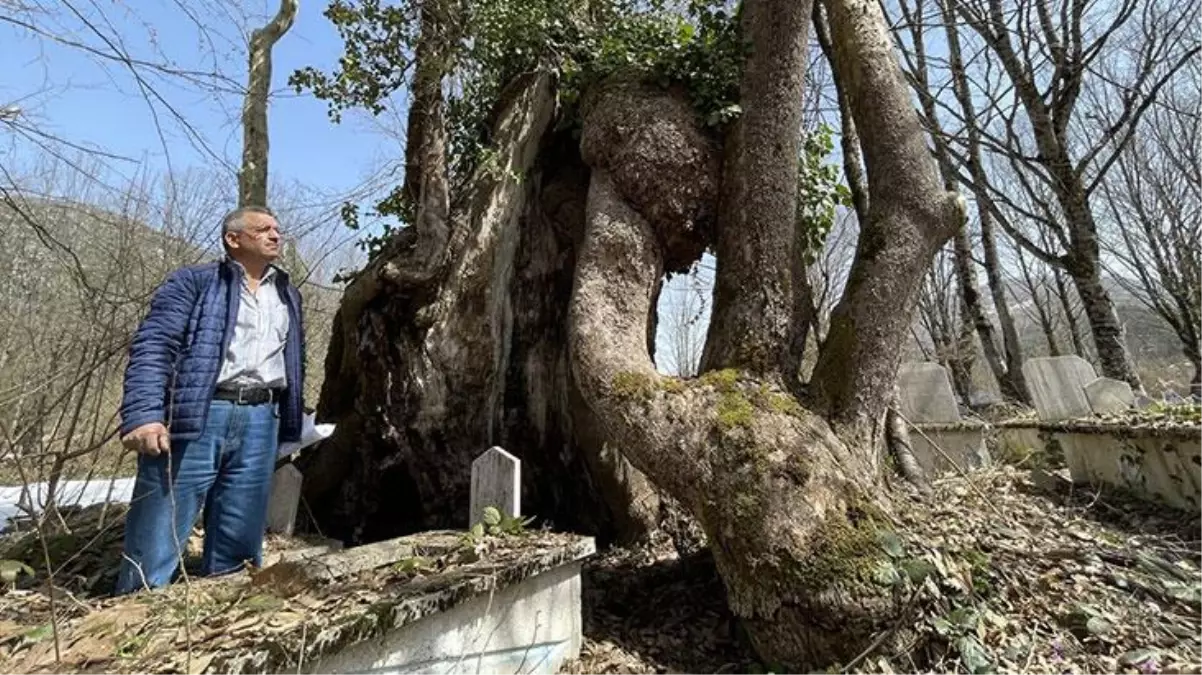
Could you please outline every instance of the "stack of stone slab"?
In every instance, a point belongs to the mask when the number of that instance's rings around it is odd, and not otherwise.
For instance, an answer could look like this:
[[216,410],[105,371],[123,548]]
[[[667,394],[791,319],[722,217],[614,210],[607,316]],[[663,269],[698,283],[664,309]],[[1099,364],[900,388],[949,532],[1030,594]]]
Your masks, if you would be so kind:
[[898,381],[901,412],[913,427],[910,438],[916,460],[928,475],[936,475],[957,469],[967,470],[989,466],[990,460],[985,444],[985,434],[988,426],[981,422],[962,419],[947,371],[939,363],[904,363],[899,370]]

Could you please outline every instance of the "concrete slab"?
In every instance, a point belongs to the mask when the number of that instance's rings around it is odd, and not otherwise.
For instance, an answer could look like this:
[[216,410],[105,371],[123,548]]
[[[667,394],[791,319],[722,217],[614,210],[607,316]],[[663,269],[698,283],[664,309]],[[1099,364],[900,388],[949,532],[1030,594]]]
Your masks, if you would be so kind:
[[961,419],[958,404],[946,369],[937,363],[919,362],[903,364],[898,370],[898,388],[902,412],[912,424],[957,422]]
[[1101,415],[1112,414],[1127,411],[1135,405],[1135,396],[1130,384],[1124,381],[1104,377],[1100,377],[1085,385],[1084,392],[1093,412]]
[[1090,363],[1079,356],[1033,357],[1023,364],[1023,371],[1038,415],[1041,420],[1052,421],[1092,416],[1093,412],[1084,390],[1085,385],[1097,379],[1097,375]]

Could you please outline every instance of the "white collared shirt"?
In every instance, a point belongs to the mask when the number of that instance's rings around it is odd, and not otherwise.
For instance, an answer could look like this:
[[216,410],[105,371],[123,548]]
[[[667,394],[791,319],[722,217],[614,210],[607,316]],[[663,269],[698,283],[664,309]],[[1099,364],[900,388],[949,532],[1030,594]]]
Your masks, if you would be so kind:
[[290,324],[289,314],[276,283],[276,268],[269,265],[255,291],[251,291],[246,270],[234,260],[241,272],[240,304],[233,335],[227,348],[217,382],[220,388],[282,388],[287,385],[284,352]]

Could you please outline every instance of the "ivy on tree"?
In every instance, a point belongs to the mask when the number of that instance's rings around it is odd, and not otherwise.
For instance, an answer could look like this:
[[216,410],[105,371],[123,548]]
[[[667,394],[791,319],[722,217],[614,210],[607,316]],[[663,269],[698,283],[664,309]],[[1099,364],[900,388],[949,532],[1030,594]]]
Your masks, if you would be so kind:
[[[683,8],[658,0],[648,3],[613,0],[590,4],[586,13],[574,4],[552,0],[482,0],[456,8],[462,24],[445,28],[460,36],[450,65],[453,75],[447,101],[452,181],[461,182],[489,157],[488,118],[503,86],[519,73],[546,68],[559,74],[558,97],[566,109],[561,123],[579,125],[577,103],[588,86],[616,74],[646,78],[666,86],[685,86],[706,126],[721,128],[739,116],[738,84],[745,47],[738,34],[738,15],[731,2],[692,0]],[[330,118],[337,123],[346,109],[362,109],[376,116],[387,108],[390,97],[406,87],[419,34],[420,3],[413,0],[386,6],[379,0],[333,0],[324,13],[344,41],[344,54],[329,75],[309,66],[295,72],[288,82],[299,92],[308,90],[328,104]],[[840,181],[838,167],[826,161],[833,149],[832,129],[824,124],[808,132],[799,162],[798,220],[803,224],[803,253],[810,264],[820,251],[834,221],[837,206],[850,206],[850,193]],[[395,230],[405,226],[410,215],[398,188],[372,206],[371,214],[399,219],[399,227],[385,223],[382,236],[365,238],[362,246],[373,255]],[[342,208],[344,224],[358,230],[361,216],[357,206],[349,203]]]

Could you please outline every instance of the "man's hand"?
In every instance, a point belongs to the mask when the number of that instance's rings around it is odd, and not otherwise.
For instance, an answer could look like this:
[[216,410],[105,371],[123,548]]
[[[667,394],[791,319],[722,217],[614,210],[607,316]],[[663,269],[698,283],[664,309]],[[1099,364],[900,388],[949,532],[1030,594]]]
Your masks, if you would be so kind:
[[123,445],[127,448],[149,456],[156,456],[162,453],[170,453],[169,433],[162,423],[155,422],[143,425],[133,430],[122,438]]

